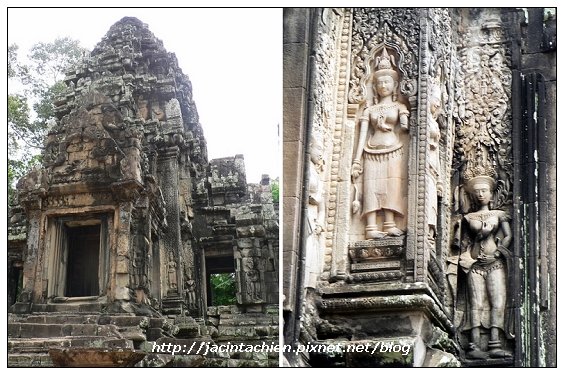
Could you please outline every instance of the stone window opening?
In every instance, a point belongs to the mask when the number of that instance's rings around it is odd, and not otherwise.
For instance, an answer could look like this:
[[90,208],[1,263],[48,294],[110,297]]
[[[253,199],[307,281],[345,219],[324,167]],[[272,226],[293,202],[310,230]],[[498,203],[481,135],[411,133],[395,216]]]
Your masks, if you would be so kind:
[[230,305],[236,304],[236,294],[237,290],[235,272],[235,264],[232,256],[223,256],[221,257],[206,257],[206,286],[207,306]]
[[109,260],[107,220],[103,217],[92,217],[76,218],[62,217],[49,220],[47,238],[49,248],[48,291],[54,302],[63,302],[71,298],[97,297],[103,294],[106,286]]
[[209,285],[210,292],[211,296],[210,306],[233,305],[236,303],[236,289],[235,272],[229,273],[220,273],[210,274]]

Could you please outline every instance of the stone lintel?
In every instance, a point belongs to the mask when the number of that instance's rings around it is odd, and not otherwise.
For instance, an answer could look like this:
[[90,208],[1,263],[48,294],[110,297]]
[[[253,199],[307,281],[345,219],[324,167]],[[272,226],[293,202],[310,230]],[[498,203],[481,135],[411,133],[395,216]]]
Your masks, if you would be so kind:
[[60,195],[64,195],[82,193],[91,193],[104,192],[109,190],[107,183],[100,183],[98,184],[90,182],[78,182],[74,183],[70,183],[54,184],[49,187],[49,196]]

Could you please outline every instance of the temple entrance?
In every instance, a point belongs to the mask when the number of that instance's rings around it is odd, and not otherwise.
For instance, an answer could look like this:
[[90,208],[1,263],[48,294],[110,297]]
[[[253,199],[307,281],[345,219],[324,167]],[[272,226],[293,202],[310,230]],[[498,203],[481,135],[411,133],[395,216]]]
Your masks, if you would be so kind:
[[66,297],[95,296],[99,294],[99,285],[98,275],[100,247],[100,225],[72,227],[67,228],[68,246],[67,277],[66,284]]
[[64,302],[67,297],[93,297],[101,295],[106,288],[109,268],[109,258],[108,217],[103,215],[86,216],[79,217],[62,217],[49,219],[47,241],[50,249],[49,256],[49,276],[48,295],[56,302]]

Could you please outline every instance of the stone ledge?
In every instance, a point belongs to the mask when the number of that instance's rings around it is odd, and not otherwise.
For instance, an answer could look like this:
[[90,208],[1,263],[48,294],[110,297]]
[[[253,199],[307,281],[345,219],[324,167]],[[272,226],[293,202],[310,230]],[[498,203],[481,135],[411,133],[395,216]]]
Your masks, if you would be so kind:
[[422,310],[434,320],[438,323],[441,328],[453,334],[455,330],[452,322],[448,318],[433,298],[426,294],[404,294],[402,295],[369,296],[330,298],[323,298],[317,302],[318,307],[322,313],[339,313],[354,314],[379,311],[404,311]]

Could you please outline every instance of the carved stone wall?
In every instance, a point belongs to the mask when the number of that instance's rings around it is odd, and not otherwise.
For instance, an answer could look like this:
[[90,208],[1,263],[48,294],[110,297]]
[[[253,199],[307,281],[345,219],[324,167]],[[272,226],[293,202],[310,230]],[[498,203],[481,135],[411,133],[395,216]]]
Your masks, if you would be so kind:
[[[297,135],[307,144],[301,176],[304,185],[302,225],[301,242],[295,244],[306,263],[293,263],[286,273],[305,273],[299,288],[287,298],[298,312],[300,325],[288,314],[285,339],[324,345],[362,340],[399,340],[399,336],[415,335],[414,356],[402,365],[518,366],[523,363],[545,363],[534,334],[551,336],[540,328],[541,316],[548,316],[549,280],[539,275],[550,272],[552,263],[546,231],[532,226],[544,223],[543,214],[551,212],[543,194],[550,196],[550,182],[538,175],[549,162],[551,153],[539,151],[546,143],[547,120],[550,116],[552,72],[531,61],[534,54],[551,67],[555,44],[550,16],[544,24],[539,10],[530,10],[527,23],[517,9],[367,8],[359,9],[325,9],[311,12],[306,23],[300,23],[296,10],[285,11],[285,25],[305,25],[310,32],[311,61],[302,60],[311,80],[305,82],[312,105],[297,133],[285,134],[285,140]],[[381,365],[388,362],[381,355],[370,359],[350,354],[329,356],[320,353],[287,358],[292,365],[336,366]],[[317,249],[316,229],[326,237],[323,273],[316,278],[307,257]],[[374,192],[381,203],[399,195],[405,209],[376,204],[376,215],[370,216],[363,206]],[[391,133],[406,150],[394,153],[384,150],[392,144],[377,144]],[[421,321],[417,327],[391,322],[392,316]],[[381,166],[399,155],[406,158],[393,164],[392,172]],[[333,147],[319,147],[318,138],[332,138]],[[377,178],[366,178],[367,168],[376,168]],[[405,170],[407,178],[390,183]],[[387,190],[377,187],[387,178]],[[535,312],[536,303],[546,309]],[[381,88],[390,83],[391,92]],[[399,127],[408,118],[404,131]]]
[[[467,13],[462,10],[454,17],[462,32],[458,34],[457,48],[458,68],[456,72],[456,100],[453,114],[457,128],[454,147],[454,171],[452,185],[454,196],[453,225],[457,230],[453,255],[448,258],[450,288],[454,294],[450,300],[454,301],[454,324],[460,334],[460,341],[470,362],[484,360],[508,360],[507,364],[512,364],[514,328],[513,311],[515,307],[514,266],[518,261],[510,247],[512,234],[499,234],[498,244],[504,244],[509,250],[508,257],[501,256],[497,262],[508,274],[499,278],[492,270],[481,274],[485,281],[496,278],[497,289],[487,288],[489,302],[481,302],[469,295],[479,288],[475,275],[481,272],[478,268],[490,269],[495,266],[479,266],[480,260],[469,269],[465,261],[465,246],[476,246],[477,239],[472,243],[461,242],[459,247],[456,241],[465,235],[464,222],[472,223],[477,214],[468,214],[477,210],[472,184],[477,176],[489,176],[492,180],[492,198],[489,206],[492,212],[507,212],[500,217],[507,217],[505,225],[509,227],[512,220],[513,176],[511,89],[512,85],[510,40],[508,36],[508,26],[504,24],[498,10],[483,10]],[[477,315],[472,312],[481,303],[491,304],[490,323],[484,323],[485,327],[468,329],[477,323],[467,323]],[[489,330],[493,331],[498,328],[489,328],[489,324],[496,325],[504,333],[498,338],[487,337]],[[494,318],[497,300],[503,301],[499,318]],[[452,283],[455,264],[458,264],[457,272],[461,281]],[[470,337],[476,334],[479,328],[481,340]],[[464,215],[458,222],[455,214]],[[480,354],[486,349],[490,350],[487,355]],[[481,245],[486,245],[483,239]]]

